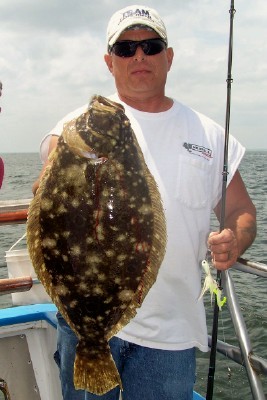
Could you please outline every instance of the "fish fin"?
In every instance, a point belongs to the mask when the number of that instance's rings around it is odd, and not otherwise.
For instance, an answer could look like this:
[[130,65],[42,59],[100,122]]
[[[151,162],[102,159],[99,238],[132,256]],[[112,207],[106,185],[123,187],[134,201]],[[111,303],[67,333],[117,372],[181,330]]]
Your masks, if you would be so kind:
[[56,152],[57,149],[55,147],[50,153],[48,156],[48,161],[51,162],[54,160]]
[[133,299],[128,306],[118,322],[117,323],[117,324],[113,326],[110,330],[107,335],[107,339],[109,340],[119,332],[125,326],[135,317],[137,310],[140,306],[140,304]]
[[[95,357],[90,356],[90,351],[85,355],[81,349],[84,346],[79,343],[77,347],[76,356],[74,366],[74,385],[76,389],[86,390],[99,396],[106,393],[119,385],[122,390],[122,384],[119,373],[111,354],[109,346],[107,345],[106,349],[99,351],[98,357],[94,356]],[[94,352],[96,351],[94,347]]]
[[[78,130],[76,128],[77,119],[75,117],[74,119],[70,121],[64,125],[64,129],[62,133],[62,137],[67,145],[70,151],[74,154],[80,157],[91,158],[97,158],[97,155],[91,147],[85,143],[85,142],[79,134]],[[87,118],[84,119],[87,121]]]
[[49,284],[49,279],[48,274],[46,270],[42,251],[40,235],[40,223],[39,218],[40,208],[40,204],[42,192],[47,178],[50,172],[50,168],[47,167],[44,174],[41,179],[40,184],[35,196],[32,200],[29,206],[27,221],[26,229],[27,235],[27,246],[31,260],[33,266],[39,280],[40,280],[50,297],[52,297],[51,288]]

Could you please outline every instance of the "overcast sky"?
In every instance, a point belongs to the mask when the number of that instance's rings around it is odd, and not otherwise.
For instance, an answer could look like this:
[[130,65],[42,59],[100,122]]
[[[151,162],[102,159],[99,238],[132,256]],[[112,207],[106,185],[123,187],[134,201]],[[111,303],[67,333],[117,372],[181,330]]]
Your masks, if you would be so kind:
[[[115,91],[113,80],[102,59],[106,49],[106,26],[111,15],[118,9],[134,3],[123,0],[0,0],[0,78],[3,88],[0,104],[2,110],[0,116],[0,154],[6,152],[38,152],[41,138],[67,113],[88,102],[93,94],[109,95]],[[209,116],[224,126],[225,122],[226,84],[228,57],[229,28],[230,20],[229,16],[230,0],[148,0],[142,3],[156,8],[163,17],[168,31],[169,43],[174,49],[175,55],[174,61],[167,83],[167,94]],[[233,63],[232,75],[233,79],[230,132],[249,149],[267,148],[267,0],[235,0]]]

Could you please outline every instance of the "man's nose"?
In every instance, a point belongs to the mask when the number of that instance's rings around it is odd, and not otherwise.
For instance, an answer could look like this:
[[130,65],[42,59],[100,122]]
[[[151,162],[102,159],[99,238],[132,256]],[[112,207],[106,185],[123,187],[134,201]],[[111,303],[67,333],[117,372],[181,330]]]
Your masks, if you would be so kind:
[[143,61],[145,58],[145,54],[141,47],[142,46],[138,46],[136,50],[136,52],[134,56],[134,59],[137,61]]

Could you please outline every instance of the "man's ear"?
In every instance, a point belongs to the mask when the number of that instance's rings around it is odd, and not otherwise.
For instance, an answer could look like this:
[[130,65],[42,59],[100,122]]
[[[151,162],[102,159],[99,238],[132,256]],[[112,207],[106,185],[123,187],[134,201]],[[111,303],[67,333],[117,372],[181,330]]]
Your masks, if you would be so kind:
[[169,47],[168,49],[167,47],[167,53],[168,67],[168,71],[169,71],[172,65],[172,63],[174,55],[173,48]]
[[105,54],[104,57],[104,59],[108,68],[111,73],[113,73],[113,67],[112,56],[109,54]]

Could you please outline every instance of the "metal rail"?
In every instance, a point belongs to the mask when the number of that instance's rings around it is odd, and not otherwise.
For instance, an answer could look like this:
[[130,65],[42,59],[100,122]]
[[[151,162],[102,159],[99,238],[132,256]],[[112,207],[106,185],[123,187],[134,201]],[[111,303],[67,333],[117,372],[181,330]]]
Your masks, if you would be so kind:
[[5,225],[14,224],[25,223],[27,219],[27,213],[29,205],[31,201],[31,199],[21,199],[23,200],[1,201],[0,202],[0,225]]
[[[29,276],[24,276],[26,277],[8,278],[0,279],[0,295],[6,294],[10,294],[12,293],[29,291],[32,287],[34,282],[32,278]],[[38,282],[36,279],[36,283]]]
[[20,199],[16,200],[1,200],[0,203],[0,214],[6,212],[11,212],[20,211],[28,208],[30,203],[32,199]]
[[239,271],[248,273],[256,275],[260,277],[267,278],[267,267],[265,264],[258,262],[254,262],[247,260],[243,258],[238,258],[238,261],[232,268],[239,270]]
[[[221,354],[242,366],[244,365],[244,362],[242,354],[240,348],[236,346],[231,345],[222,341],[218,340],[217,347],[217,351]],[[267,360],[264,359],[254,354],[250,354],[250,362],[253,369],[259,374],[266,375],[267,377]],[[210,335],[208,339],[209,341],[209,347],[211,343],[211,337]]]
[[253,368],[251,361],[251,357],[253,353],[252,347],[243,316],[241,312],[233,281],[230,274],[230,271],[224,271],[222,274],[223,285],[225,293],[227,297],[227,301],[228,307],[234,327],[235,331],[239,344],[242,356],[246,370],[250,386],[253,397],[253,399],[258,400],[266,400],[262,385],[260,376]]

